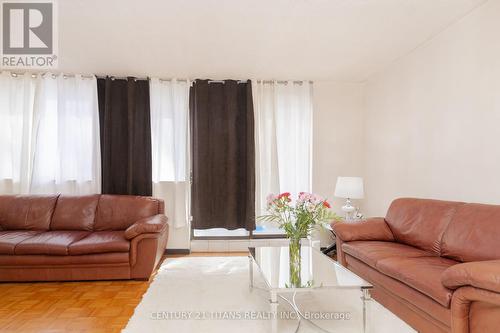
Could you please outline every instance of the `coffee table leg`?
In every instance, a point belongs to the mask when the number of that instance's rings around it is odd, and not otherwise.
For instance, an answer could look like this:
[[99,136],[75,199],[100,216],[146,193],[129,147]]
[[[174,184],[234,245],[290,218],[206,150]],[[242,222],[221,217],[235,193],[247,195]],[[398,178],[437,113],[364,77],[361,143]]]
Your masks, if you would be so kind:
[[368,303],[371,299],[371,297],[369,289],[363,288],[362,290],[363,296],[362,294],[363,306],[363,333],[367,333],[368,331],[368,320],[367,315],[368,317],[367,310]]
[[253,288],[253,258],[250,256],[248,256],[249,260],[249,285],[251,291]]

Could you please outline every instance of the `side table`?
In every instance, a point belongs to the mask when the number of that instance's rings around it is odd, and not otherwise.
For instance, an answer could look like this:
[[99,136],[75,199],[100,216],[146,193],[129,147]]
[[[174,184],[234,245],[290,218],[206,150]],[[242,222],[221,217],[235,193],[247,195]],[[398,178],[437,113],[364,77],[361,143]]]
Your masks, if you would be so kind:
[[[332,244],[325,249],[322,250],[322,253],[326,255],[327,255],[331,252],[336,251],[336,239]],[[334,236],[336,237],[333,231],[333,230],[329,224],[326,227],[327,229],[331,231]]]

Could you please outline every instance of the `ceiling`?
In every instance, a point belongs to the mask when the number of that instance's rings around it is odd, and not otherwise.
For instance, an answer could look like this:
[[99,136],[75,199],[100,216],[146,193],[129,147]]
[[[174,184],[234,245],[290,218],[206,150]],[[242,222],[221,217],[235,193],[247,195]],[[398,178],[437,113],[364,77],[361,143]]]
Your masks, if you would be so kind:
[[93,73],[99,74],[195,78],[247,78],[331,80],[341,82],[361,82],[420,45],[481,4],[485,0],[141,0],[59,0],[59,69],[66,72]]

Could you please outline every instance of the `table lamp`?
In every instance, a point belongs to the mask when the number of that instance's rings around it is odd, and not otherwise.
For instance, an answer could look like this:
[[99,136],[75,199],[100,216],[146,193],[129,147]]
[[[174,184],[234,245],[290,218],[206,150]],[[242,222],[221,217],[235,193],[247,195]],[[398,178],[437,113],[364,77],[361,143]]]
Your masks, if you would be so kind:
[[360,177],[338,177],[335,190],[335,197],[345,198],[346,202],[344,206],[342,206],[342,210],[345,214],[346,221],[350,221],[353,220],[352,214],[356,209],[353,205],[352,207],[351,199],[362,199],[364,196],[363,179]]

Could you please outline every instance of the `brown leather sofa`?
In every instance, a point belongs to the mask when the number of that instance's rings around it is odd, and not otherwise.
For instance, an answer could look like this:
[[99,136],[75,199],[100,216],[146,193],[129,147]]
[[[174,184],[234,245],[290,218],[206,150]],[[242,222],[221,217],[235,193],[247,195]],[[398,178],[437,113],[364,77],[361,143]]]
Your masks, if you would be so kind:
[[143,280],[148,279],[159,262],[165,250],[168,234],[167,218],[164,214],[164,204],[162,200],[146,197],[110,195],[67,196],[59,195],[45,196],[0,196],[0,281],[57,281],[80,280],[136,279]]
[[500,206],[431,200],[403,198],[395,200],[391,205],[385,218],[373,218],[360,222],[331,224],[337,237],[338,260],[345,266],[374,285],[372,297],[420,332],[470,332],[477,333],[500,332]]

